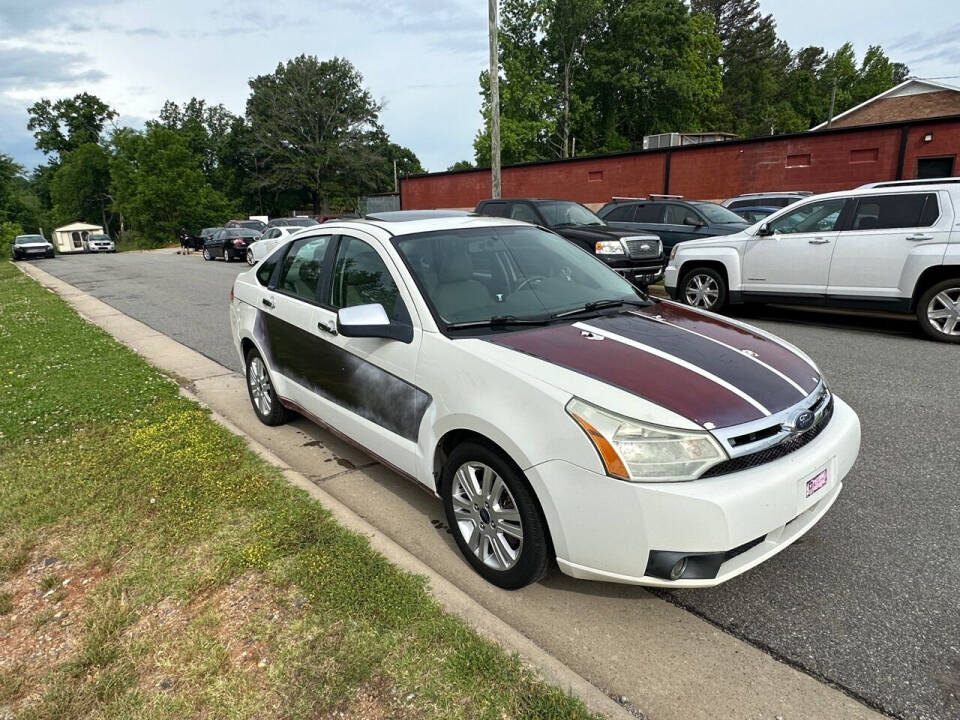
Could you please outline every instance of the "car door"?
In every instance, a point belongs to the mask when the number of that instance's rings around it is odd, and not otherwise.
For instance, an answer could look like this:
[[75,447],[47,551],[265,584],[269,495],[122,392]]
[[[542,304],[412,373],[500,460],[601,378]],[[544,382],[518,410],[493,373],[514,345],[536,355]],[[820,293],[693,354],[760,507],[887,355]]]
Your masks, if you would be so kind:
[[[953,221],[952,207],[946,196],[940,198],[937,192],[914,191],[857,197],[848,219],[839,235],[830,270],[828,295],[832,297],[873,298],[898,298],[911,297],[915,280],[922,267],[911,272],[910,257],[919,257],[924,265],[939,264],[942,253],[940,249],[947,241]],[[926,258],[925,246],[929,246],[934,257]]]
[[[420,422],[431,400],[429,395],[414,384],[422,333],[410,289],[404,284],[392,259],[377,239],[358,231],[341,234],[332,257],[332,265],[321,290],[321,304],[315,310],[313,323],[325,344],[315,355],[317,381],[322,389],[308,409],[339,432],[354,440],[394,467],[416,477]],[[365,337],[348,337],[337,332],[337,309],[368,304],[382,304],[391,321],[412,326],[412,341]]]
[[847,201],[843,198],[825,198],[807,202],[777,216],[766,224],[767,235],[755,234],[746,242],[742,264],[742,287],[744,292],[783,295],[815,295],[821,298],[826,293],[831,261],[836,245],[840,219]]

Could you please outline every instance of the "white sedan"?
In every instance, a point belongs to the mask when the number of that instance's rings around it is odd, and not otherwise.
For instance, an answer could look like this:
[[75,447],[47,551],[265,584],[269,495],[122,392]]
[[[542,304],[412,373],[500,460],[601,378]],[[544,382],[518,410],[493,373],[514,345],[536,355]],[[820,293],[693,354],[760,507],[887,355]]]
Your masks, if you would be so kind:
[[337,221],[304,230],[235,280],[229,320],[255,414],[268,426],[283,423],[293,410],[322,424],[440,497],[458,548],[477,573],[503,588],[517,588],[541,579],[554,559],[564,573],[580,578],[678,588],[717,585],[781,552],[812,527],[834,503],[860,449],[860,423],[854,411],[830,391],[816,365],[803,352],[763,331],[704,311],[646,297],[595,257],[547,230],[516,221],[474,216],[390,222]]
[[265,257],[278,246],[287,240],[292,235],[305,228],[302,226],[275,226],[266,229],[260,239],[251,244],[247,249],[246,256],[247,263],[252,266],[255,265]]

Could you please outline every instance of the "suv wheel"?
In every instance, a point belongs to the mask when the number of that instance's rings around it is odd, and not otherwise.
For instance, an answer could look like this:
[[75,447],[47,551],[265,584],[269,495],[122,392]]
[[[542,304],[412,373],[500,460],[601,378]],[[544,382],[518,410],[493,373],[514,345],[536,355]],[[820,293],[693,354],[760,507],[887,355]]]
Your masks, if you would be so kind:
[[488,581],[504,589],[517,589],[538,581],[546,574],[551,556],[544,521],[537,501],[521,472],[498,452],[480,443],[466,442],[455,448],[445,463],[441,476],[441,494],[449,527],[461,552],[474,570]]
[[714,311],[719,311],[725,306],[727,299],[727,289],[725,280],[719,272],[711,268],[705,267],[697,267],[686,273],[681,281],[678,294],[678,299],[688,305]]
[[944,342],[960,343],[960,278],[943,281],[929,288],[919,299],[916,311],[919,323],[926,334],[933,339]]
[[259,420],[266,425],[271,426],[281,425],[290,419],[290,411],[281,404],[272,384],[266,365],[256,348],[251,348],[246,355],[246,382],[249,396],[254,410]]
[[210,261],[213,259],[209,249],[205,247],[203,250],[202,256],[205,261]]

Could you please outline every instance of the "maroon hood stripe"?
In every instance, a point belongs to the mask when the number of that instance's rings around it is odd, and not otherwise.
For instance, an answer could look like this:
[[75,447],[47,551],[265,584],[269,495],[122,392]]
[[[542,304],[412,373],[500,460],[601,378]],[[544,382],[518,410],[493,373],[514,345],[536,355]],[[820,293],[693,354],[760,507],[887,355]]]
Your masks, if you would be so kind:
[[712,423],[717,427],[726,427],[759,419],[765,417],[758,409],[736,394],[708,378],[665,359],[611,339],[590,340],[578,329],[570,325],[557,325],[532,330],[506,333],[490,336],[489,341],[586,375],[622,389],[675,412],[701,425]]
[[662,320],[729,345],[740,350],[746,350],[756,353],[758,359],[776,369],[799,385],[809,394],[815,390],[820,380],[820,373],[800,356],[780,343],[755,334],[750,331],[724,321],[673,303],[661,302],[652,306],[634,311],[636,315],[660,316]]

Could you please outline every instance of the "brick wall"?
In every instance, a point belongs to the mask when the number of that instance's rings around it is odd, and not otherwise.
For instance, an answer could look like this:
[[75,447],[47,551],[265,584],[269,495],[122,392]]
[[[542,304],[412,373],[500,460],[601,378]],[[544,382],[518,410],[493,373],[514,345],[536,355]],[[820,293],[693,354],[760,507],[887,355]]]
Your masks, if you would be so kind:
[[[902,132],[902,125],[885,125],[841,131],[829,131],[672,149],[669,153],[663,150],[506,167],[502,174],[502,196],[507,197],[532,196],[575,200],[590,205],[602,204],[614,196],[636,196],[667,192],[691,198],[718,200],[746,192],[801,190],[824,192],[848,189],[869,182],[896,179]],[[402,179],[401,199],[402,209],[469,208],[490,195],[490,173],[486,170],[436,174]],[[949,119],[910,124],[904,154],[903,177],[915,177],[917,158],[960,154],[960,116]],[[954,163],[954,174],[960,175],[960,161]],[[922,139],[928,132],[934,136],[929,143]]]

